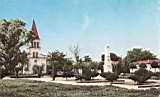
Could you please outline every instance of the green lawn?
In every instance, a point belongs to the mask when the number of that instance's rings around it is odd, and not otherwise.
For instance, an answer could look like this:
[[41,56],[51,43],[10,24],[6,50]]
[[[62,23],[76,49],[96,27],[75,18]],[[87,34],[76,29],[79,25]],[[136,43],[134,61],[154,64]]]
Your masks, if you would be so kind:
[[154,89],[143,91],[130,90],[114,87],[106,86],[102,87],[90,86],[75,86],[58,84],[43,82],[36,81],[18,80],[0,80],[0,97],[158,97],[159,94],[160,96],[160,89]]

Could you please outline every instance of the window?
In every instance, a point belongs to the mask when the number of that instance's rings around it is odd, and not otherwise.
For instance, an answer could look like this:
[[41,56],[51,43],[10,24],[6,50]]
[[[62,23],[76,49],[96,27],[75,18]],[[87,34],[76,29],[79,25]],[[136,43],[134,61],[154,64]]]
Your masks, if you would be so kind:
[[39,42],[37,42],[37,48],[39,48]]
[[35,52],[33,52],[33,58],[35,58]]
[[36,58],[38,58],[38,52],[36,52]]
[[34,45],[33,42],[31,42],[31,46],[33,49]]
[[35,63],[37,63],[37,60],[34,60]]

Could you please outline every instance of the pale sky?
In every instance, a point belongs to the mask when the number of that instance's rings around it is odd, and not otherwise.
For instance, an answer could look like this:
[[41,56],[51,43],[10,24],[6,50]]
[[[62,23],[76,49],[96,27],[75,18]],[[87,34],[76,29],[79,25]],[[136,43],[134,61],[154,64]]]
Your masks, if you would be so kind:
[[159,0],[0,0],[0,19],[14,19],[18,18],[24,20],[27,24],[27,28],[30,29],[31,27],[33,17],[36,22],[38,30],[40,35],[42,48],[45,53],[50,51],[59,50],[69,54],[69,50],[68,49],[71,45],[78,44],[81,50],[81,56],[89,55],[96,60],[100,60],[101,53],[104,51],[104,47],[108,44],[110,45],[111,49],[119,55],[125,56],[128,49],[135,47],[141,47],[149,49],[159,55],[160,49],[160,33],[159,29],[160,21],[160,4]]

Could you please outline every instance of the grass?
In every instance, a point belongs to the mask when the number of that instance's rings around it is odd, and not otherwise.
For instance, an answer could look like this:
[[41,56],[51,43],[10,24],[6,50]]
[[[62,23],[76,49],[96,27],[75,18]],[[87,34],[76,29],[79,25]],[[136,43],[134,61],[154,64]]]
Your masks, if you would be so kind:
[[78,86],[66,85],[51,83],[36,81],[20,80],[0,80],[0,97],[158,97],[159,94],[160,96],[160,89],[152,89],[143,91],[133,90],[129,90],[115,87],[109,86],[97,87],[99,86]]

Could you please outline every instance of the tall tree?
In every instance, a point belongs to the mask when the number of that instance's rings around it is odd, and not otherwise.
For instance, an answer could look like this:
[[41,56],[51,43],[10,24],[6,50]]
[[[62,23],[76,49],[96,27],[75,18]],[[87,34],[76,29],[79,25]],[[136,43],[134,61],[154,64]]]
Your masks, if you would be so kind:
[[79,52],[80,54],[80,49],[78,45],[75,45],[69,48],[69,49],[72,54],[73,55],[76,62],[78,63],[80,61],[80,57]]
[[148,50],[144,50],[141,48],[135,48],[129,51],[128,52],[126,57],[127,57],[129,61],[134,62],[142,60],[149,60],[156,59],[156,56]]
[[57,51],[53,52],[49,52],[48,56],[48,60],[49,64],[54,66],[55,69],[61,69],[62,71],[63,67],[63,61],[64,63],[65,57],[66,55],[64,53]]
[[52,73],[53,81],[56,75],[57,70],[65,71],[64,72],[64,76],[66,77],[71,75],[68,74],[72,73],[69,71],[72,71],[73,65],[72,66],[72,61],[67,58],[65,58],[66,55],[64,53],[57,51],[53,52],[50,52],[48,55],[48,61],[50,65],[50,66],[52,69]]
[[5,71],[6,74],[10,74],[13,73],[16,66],[20,61],[20,56],[21,50],[20,52],[21,47],[25,46],[29,41],[33,39],[33,36],[30,30],[29,32],[25,27],[25,23],[23,21],[19,20],[8,20],[2,19],[4,20],[0,20],[0,67],[4,67]]
[[[124,66],[122,67],[126,68],[127,72],[128,71],[130,66],[128,66],[134,62],[144,60],[148,60],[157,59],[155,55],[148,50],[144,50],[141,48],[133,48],[133,49],[127,52],[127,56],[123,59],[123,64]],[[142,64],[141,66],[143,67]]]
[[58,51],[54,51],[56,52],[49,52],[48,57],[48,59],[47,59],[51,68],[48,69],[51,69],[52,72],[51,72],[53,80],[55,80],[57,69],[57,68],[61,69],[60,68],[62,69],[63,67],[61,63],[63,59],[64,60],[65,55],[62,53]]

